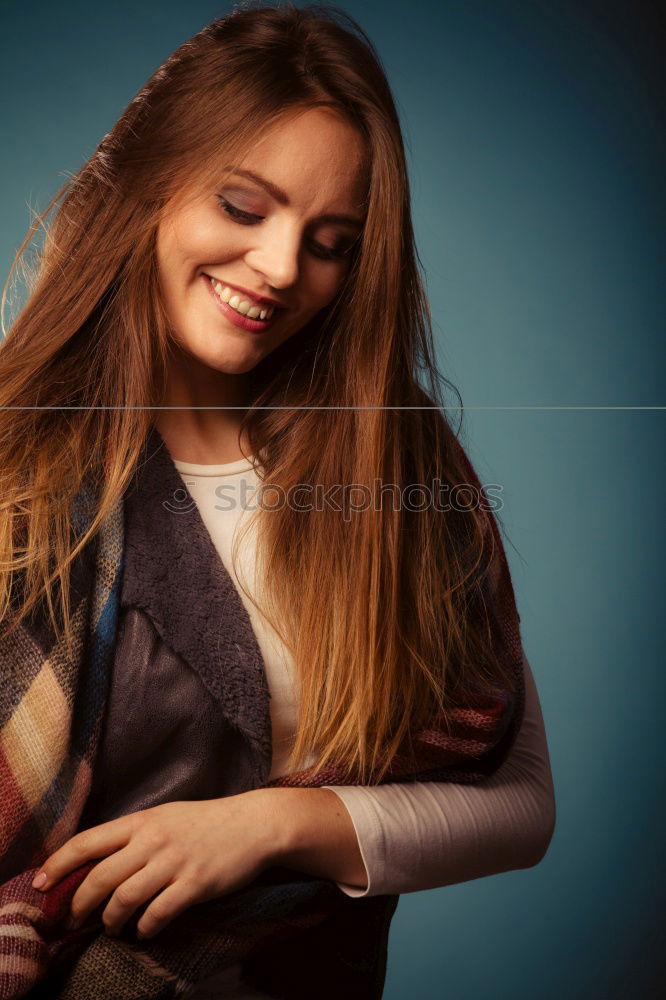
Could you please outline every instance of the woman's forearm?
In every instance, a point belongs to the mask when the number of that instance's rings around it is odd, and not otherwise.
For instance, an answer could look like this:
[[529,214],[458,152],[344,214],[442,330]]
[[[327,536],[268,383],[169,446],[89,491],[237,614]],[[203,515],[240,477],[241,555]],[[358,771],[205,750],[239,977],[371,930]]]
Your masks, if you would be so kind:
[[357,834],[347,808],[336,794],[329,789],[317,787],[292,788],[288,787],[273,787],[254,790],[248,794],[263,796],[262,811],[274,832],[271,859],[274,864],[289,867],[338,882],[342,882],[363,889],[367,887],[367,871],[360,851]]
[[[371,895],[422,891],[538,864],[547,850],[554,832],[556,808],[546,733],[537,690],[529,662],[525,656],[525,713],[516,740],[504,763],[492,776],[476,784],[441,782],[394,783],[375,786],[337,786],[334,791],[346,805],[356,829],[369,880],[365,894]],[[341,884],[341,890],[354,897],[364,893]]]
[[[492,777],[476,785],[461,785],[451,782],[398,783],[372,787],[354,786],[291,789],[279,788],[257,790],[271,793],[259,813],[270,813],[273,829],[268,840],[270,850],[278,846],[288,865],[335,880],[344,893],[352,896],[410,892],[435,888],[539,863],[549,845],[555,824],[555,801],[546,734],[537,691],[529,662],[525,659],[525,712],[521,729],[505,762]],[[318,793],[329,792],[342,805],[343,813]]]

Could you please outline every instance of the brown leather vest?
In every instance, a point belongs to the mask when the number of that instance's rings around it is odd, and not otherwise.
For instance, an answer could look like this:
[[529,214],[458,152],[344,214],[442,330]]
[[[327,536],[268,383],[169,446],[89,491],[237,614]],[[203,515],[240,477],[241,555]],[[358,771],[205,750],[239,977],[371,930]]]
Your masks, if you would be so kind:
[[[90,794],[79,829],[164,802],[221,797],[264,786],[270,771],[272,750],[268,687],[263,660],[247,611],[158,431],[153,427],[146,441],[144,457],[125,496],[125,543],[120,615],[107,712]],[[274,997],[304,998],[377,1000],[383,993],[390,922],[400,897],[396,895],[355,898],[344,896],[339,914],[245,962],[243,970],[244,981]]]

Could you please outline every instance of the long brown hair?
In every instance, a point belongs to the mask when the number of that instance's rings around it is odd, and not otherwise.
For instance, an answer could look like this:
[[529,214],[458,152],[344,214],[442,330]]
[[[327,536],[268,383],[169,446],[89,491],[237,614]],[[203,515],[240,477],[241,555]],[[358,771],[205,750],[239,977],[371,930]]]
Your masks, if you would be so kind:
[[[159,292],[154,250],[157,225],[168,199],[188,185],[220,183],[220,148],[229,164],[248,148],[254,136],[287,113],[324,104],[358,128],[367,149],[369,180],[365,223],[343,287],[333,302],[259,364],[251,375],[252,401],[242,423],[265,480],[286,494],[298,484],[353,485],[375,499],[378,484],[465,483],[464,455],[446,418],[427,301],[414,242],[405,154],[398,116],[379,56],[361,28],[348,14],[331,5],[287,3],[240,6],[181,45],[153,74],[91,157],[36,219],[17,253],[8,282],[22,261],[30,292],[0,349],[0,618],[12,627],[44,596],[57,626],[55,583],[68,636],[67,582],[71,559],[94,535],[129,483],[157,406],[162,402],[171,335]],[[289,504],[254,515],[263,585],[259,605],[291,651],[297,667],[300,714],[290,765],[295,768],[314,750],[319,767],[333,759],[361,776],[381,778],[381,766],[407,735],[466,694],[511,681],[481,629],[472,627],[471,610],[482,602],[493,552],[487,512],[476,505],[444,512],[431,505],[417,511],[385,501],[338,513],[330,506],[306,513]],[[97,515],[87,536],[72,539],[69,512],[84,477],[90,478],[97,489]],[[39,228],[46,232],[35,271],[25,268],[26,251]],[[20,608],[12,601],[17,574],[24,584]]]

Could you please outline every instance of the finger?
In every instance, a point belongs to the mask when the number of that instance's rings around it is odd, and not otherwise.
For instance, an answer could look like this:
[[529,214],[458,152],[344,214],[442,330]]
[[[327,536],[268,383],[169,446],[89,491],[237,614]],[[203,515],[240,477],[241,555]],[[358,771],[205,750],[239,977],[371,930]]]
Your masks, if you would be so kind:
[[70,906],[70,918],[74,927],[80,926],[94,909],[127,879],[144,866],[148,859],[144,853],[131,846],[114,854],[95,865],[81,884],[72,898]]
[[202,892],[201,884],[190,878],[183,876],[166,887],[148,906],[137,925],[137,933],[139,937],[144,938],[152,937],[160,931],[173,919],[192,905],[208,897]]
[[168,883],[170,876],[170,870],[151,862],[136,872],[117,887],[101,916],[108,934],[117,934],[139,906],[151,898]]
[[82,831],[71,838],[48,858],[41,867],[32,884],[34,888],[42,890],[49,889],[71,871],[90,859],[105,856],[125,846],[130,838],[134,823],[134,813]]

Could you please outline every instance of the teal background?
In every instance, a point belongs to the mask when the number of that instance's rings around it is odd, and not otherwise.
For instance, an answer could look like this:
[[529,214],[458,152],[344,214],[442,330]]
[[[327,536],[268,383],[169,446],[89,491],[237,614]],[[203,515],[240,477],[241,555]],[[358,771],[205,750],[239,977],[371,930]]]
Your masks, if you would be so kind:
[[[660,43],[652,5],[528,2],[350,2],[341,5],[361,23],[379,50],[394,89],[409,150],[416,232],[434,316],[441,370],[460,389],[465,406],[464,437],[482,482],[502,483],[507,549],[522,620],[524,644],[536,678],[548,735],[557,799],[557,827],[548,853],[538,867],[401,897],[392,929],[385,1000],[424,996],[460,1000],[657,997],[663,976],[664,830],[663,732],[664,662],[663,552],[664,428],[664,406],[664,131],[655,72]],[[110,5],[3,2],[0,77],[5,106],[0,124],[3,282],[31,215],[93,151],[152,70],[180,43],[229,7],[200,1],[118,2]]]

